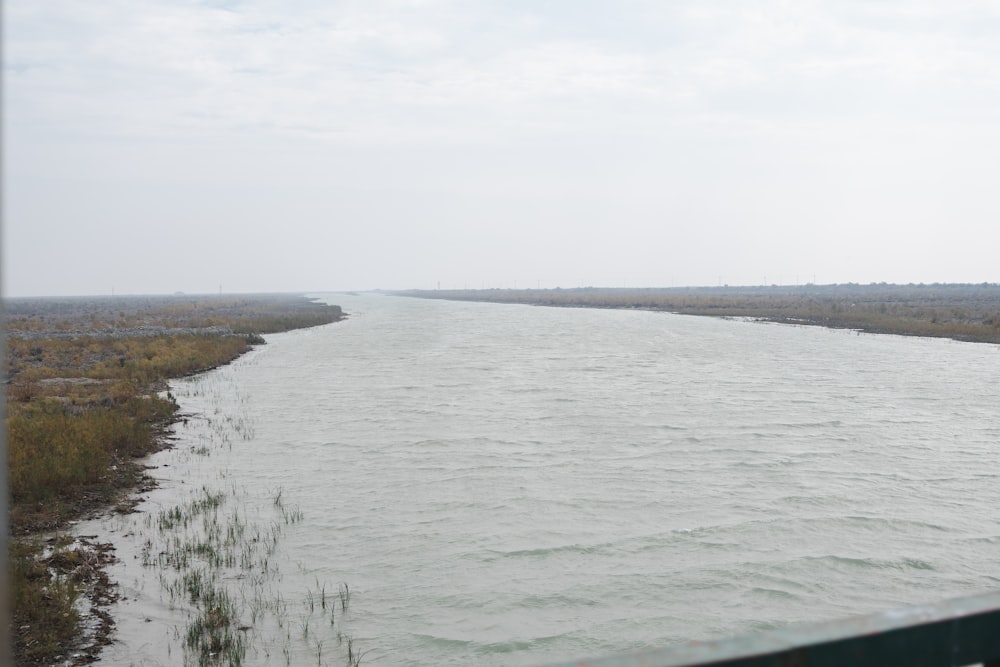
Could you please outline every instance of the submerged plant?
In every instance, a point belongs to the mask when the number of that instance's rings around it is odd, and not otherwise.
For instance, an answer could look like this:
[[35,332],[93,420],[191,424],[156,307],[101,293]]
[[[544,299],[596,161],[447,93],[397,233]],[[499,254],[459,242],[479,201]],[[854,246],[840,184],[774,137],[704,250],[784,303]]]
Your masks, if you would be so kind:
[[[241,666],[256,642],[261,642],[263,653],[269,656],[273,644],[280,643],[288,664],[302,651],[316,655],[317,664],[323,664],[329,640],[346,649],[346,665],[357,665],[361,657],[353,638],[344,634],[342,629],[352,592],[346,583],[339,584],[336,596],[329,595],[328,585],[315,578],[316,590],[307,589],[301,601],[298,633],[290,632],[287,602],[273,585],[280,577],[274,555],[285,526],[299,522],[304,514],[297,508],[287,508],[281,488],[270,497],[274,518],[249,519],[257,514],[248,510],[246,492],[233,487],[223,492],[203,487],[188,500],[146,519],[146,527],[154,532],[142,545],[142,564],[159,568],[161,585],[172,605],[191,606],[191,615],[183,636],[186,664]],[[335,614],[339,599],[340,614]]]

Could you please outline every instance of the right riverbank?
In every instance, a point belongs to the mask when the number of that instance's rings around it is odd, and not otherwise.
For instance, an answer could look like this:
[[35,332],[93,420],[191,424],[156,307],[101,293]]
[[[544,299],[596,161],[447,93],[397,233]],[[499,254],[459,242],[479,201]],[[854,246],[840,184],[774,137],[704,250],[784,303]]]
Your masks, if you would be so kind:
[[971,342],[1000,343],[1000,285],[994,283],[966,284],[899,285],[880,283],[866,285],[852,284],[742,287],[620,288],[437,290],[413,290],[393,293],[413,297],[565,307],[633,309],[670,312],[679,314],[752,319],[771,322],[848,329],[870,333],[947,338]]

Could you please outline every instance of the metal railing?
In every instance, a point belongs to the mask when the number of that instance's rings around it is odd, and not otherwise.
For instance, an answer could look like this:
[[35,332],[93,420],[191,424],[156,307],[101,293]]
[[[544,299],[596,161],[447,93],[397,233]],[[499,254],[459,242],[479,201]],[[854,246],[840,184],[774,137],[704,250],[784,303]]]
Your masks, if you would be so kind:
[[876,667],[895,666],[918,667],[956,667],[979,664],[989,667],[1000,667],[1000,592],[953,599],[936,604],[917,606],[827,623],[795,627],[718,641],[695,642],[681,646],[549,666],[554,667],[689,667],[700,665],[719,667]]

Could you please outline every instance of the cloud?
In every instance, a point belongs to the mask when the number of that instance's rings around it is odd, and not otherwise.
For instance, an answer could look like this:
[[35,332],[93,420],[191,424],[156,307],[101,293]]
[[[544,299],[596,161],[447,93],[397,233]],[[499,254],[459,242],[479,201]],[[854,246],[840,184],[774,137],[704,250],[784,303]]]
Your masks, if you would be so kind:
[[[800,256],[834,264],[868,237],[886,244],[907,230],[941,242],[932,225],[951,211],[961,210],[963,234],[996,218],[991,172],[1000,141],[995,109],[1000,108],[1000,9],[987,2],[760,1],[752,3],[650,2],[462,2],[447,0],[288,0],[100,2],[13,0],[5,4],[5,112],[10,247],[4,260],[17,281],[30,282],[31,267],[53,262],[31,249],[49,239],[72,238],[79,248],[89,234],[64,232],[69,220],[125,244],[124,228],[151,230],[171,224],[179,235],[202,234],[210,255],[222,256],[236,218],[254,258],[274,248],[263,241],[271,224],[372,247],[374,237],[358,228],[381,229],[388,274],[379,284],[415,284],[418,263],[405,254],[417,239],[456,239],[468,252],[443,247],[440,257],[463,256],[462,272],[504,264],[488,254],[491,245],[517,246],[516,236],[539,238],[536,265],[574,236],[597,245],[614,230],[628,238],[683,239],[689,251],[672,258],[679,267],[694,252],[716,253],[712,261],[757,276],[756,264],[794,265]],[[625,244],[607,275],[656,264],[655,252],[629,263]],[[562,258],[577,276],[593,263]],[[807,236],[828,239],[829,252],[807,242]],[[718,275],[716,265],[690,275]],[[875,250],[865,262],[878,274]],[[73,248],[59,258],[70,267]],[[236,257],[230,271],[244,271]]]
[[[879,3],[761,3],[727,6],[700,3],[588,5],[590,11],[511,9],[481,5],[479,14],[450,3],[296,3],[292,6],[265,2],[218,4],[158,2],[142,3],[12,2],[7,10],[13,29],[7,65],[14,123],[57,124],[97,133],[210,132],[249,127],[371,140],[403,139],[426,131],[437,141],[451,129],[465,142],[476,128],[550,128],[590,104],[603,111],[589,120],[591,127],[612,122],[611,114],[644,108],[649,130],[658,115],[687,121],[728,116],[735,122],[750,117],[786,121],[797,113],[836,117],[865,114],[868,109],[914,117],[923,103],[961,118],[977,114],[976,104],[995,100],[998,49],[979,26],[999,20],[989,5],[925,3],[900,12]],[[935,103],[935,93],[945,93],[958,103]],[[443,109],[443,124],[435,126],[432,116]]]

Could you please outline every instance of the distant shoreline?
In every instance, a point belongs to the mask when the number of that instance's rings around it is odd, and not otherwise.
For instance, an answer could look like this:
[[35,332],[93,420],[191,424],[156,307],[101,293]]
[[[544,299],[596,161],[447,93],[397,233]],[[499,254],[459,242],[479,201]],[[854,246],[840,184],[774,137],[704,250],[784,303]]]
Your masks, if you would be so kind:
[[412,290],[391,292],[400,296],[499,303],[513,303],[546,306],[648,310],[690,315],[741,318],[780,323],[855,330],[867,333],[946,338],[960,341],[1000,344],[1000,283],[969,284],[895,285],[881,283],[866,285],[851,284],[747,287],[616,288],[445,290]]

